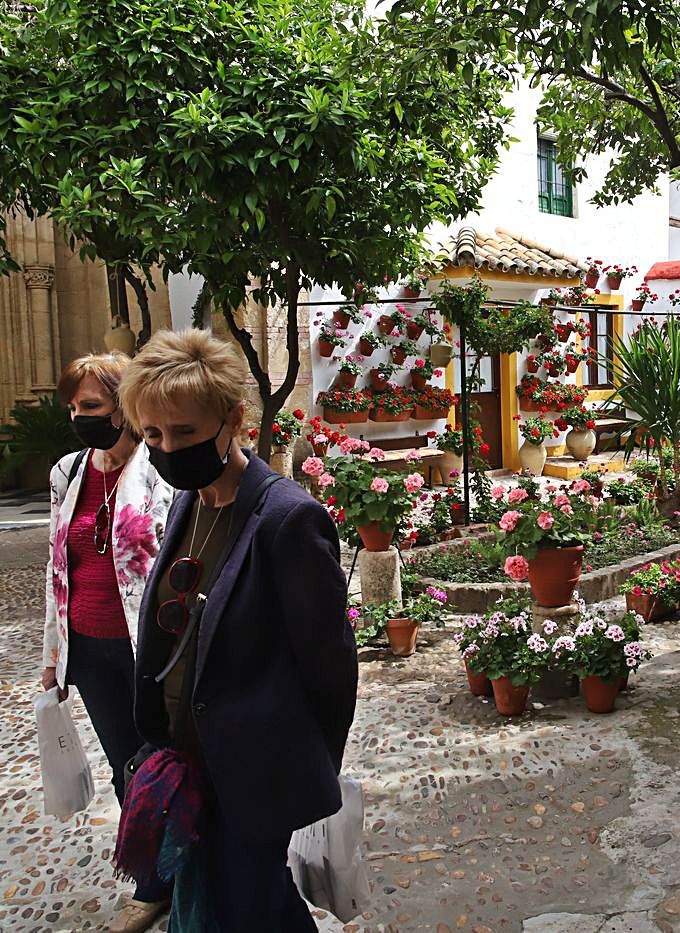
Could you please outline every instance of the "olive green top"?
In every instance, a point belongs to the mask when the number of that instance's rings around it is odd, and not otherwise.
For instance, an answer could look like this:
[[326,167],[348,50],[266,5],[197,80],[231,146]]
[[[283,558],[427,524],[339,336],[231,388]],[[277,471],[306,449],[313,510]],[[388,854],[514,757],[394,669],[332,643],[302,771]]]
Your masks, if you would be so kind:
[[[198,496],[188,518],[182,538],[158,584],[157,595],[159,605],[178,596],[169,583],[170,568],[176,559],[189,556],[198,558],[202,565],[202,572],[196,589],[186,597],[186,607],[191,609],[199,592],[208,596],[206,587],[223,550],[231,521],[232,506],[226,506],[221,510],[204,506]],[[169,717],[170,735],[174,736],[177,713],[186,666],[193,638],[163,683],[165,707]],[[198,750],[198,741],[191,715],[187,724],[186,742],[190,748]],[[200,508],[193,548],[190,554],[190,547],[199,506]],[[172,636],[168,659],[176,648],[177,640]]]

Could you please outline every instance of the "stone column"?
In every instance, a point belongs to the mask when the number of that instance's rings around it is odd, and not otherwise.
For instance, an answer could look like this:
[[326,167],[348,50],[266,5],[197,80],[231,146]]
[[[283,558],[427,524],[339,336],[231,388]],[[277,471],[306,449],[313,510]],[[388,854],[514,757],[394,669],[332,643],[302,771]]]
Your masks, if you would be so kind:
[[32,264],[24,267],[24,278],[28,291],[29,303],[31,354],[33,365],[32,392],[37,395],[53,392],[56,387],[56,372],[54,352],[55,336],[53,322],[51,290],[54,282],[54,266],[45,264]]
[[383,603],[395,599],[401,603],[402,597],[399,556],[395,547],[391,546],[387,551],[371,552],[362,547],[358,556],[358,563],[361,581],[362,601],[365,604],[371,603],[376,604]]

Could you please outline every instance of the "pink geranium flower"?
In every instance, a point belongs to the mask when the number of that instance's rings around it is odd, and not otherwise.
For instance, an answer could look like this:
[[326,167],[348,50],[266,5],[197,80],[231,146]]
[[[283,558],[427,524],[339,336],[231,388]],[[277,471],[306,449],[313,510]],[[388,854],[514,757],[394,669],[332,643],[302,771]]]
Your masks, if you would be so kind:
[[515,528],[518,520],[521,516],[520,512],[512,510],[508,510],[501,518],[499,522],[500,528],[507,532],[513,531]]
[[318,480],[319,485],[324,488],[330,486],[334,486],[336,481],[332,475],[328,473],[323,473]]
[[565,494],[561,494],[556,496],[554,501],[556,506],[560,507],[571,504],[569,498]]
[[301,469],[306,475],[320,477],[325,471],[323,460],[318,457],[307,457],[302,464]]
[[515,488],[510,491],[508,498],[508,502],[512,504],[518,504],[524,501],[528,498],[528,494],[525,489],[519,488]]
[[537,518],[537,523],[541,529],[548,531],[554,524],[554,518],[551,512],[541,512]]
[[564,514],[569,515],[573,515],[573,508],[568,504],[561,506],[560,511]]
[[422,459],[422,455],[416,448],[409,450],[405,457],[405,461],[418,461]]
[[519,582],[527,579],[529,567],[528,561],[522,556],[516,555],[507,557],[504,566],[504,573],[514,581]]
[[371,447],[368,452],[368,456],[372,459],[376,460],[381,461],[385,459],[385,452],[381,448],[375,447]]
[[503,498],[505,491],[504,487],[500,485],[496,485],[498,486],[493,487],[491,491],[491,495],[495,500],[499,500]]
[[416,492],[424,485],[424,479],[422,475],[418,473],[413,473],[404,478],[403,482],[406,489],[410,494]]
[[387,492],[389,488],[389,484],[385,478],[381,477],[375,477],[371,483],[370,487],[371,491],[378,493],[383,493]]
[[576,482],[573,487],[573,491],[578,494],[589,491],[592,488],[590,483],[588,481],[581,479]]

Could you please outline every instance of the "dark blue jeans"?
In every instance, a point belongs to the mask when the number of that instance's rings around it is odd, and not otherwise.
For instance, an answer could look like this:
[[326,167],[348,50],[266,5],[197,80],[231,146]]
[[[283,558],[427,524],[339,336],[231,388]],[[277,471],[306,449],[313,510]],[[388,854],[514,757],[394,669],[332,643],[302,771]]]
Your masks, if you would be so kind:
[[[134,657],[129,639],[101,639],[83,635],[70,630],[68,659],[67,682],[77,688],[112,769],[112,782],[117,799],[122,806],[124,795],[124,767],[126,762],[135,755],[143,743],[136,729],[134,721]],[[152,902],[170,899],[171,887],[158,881],[138,886],[134,896],[139,901]]]

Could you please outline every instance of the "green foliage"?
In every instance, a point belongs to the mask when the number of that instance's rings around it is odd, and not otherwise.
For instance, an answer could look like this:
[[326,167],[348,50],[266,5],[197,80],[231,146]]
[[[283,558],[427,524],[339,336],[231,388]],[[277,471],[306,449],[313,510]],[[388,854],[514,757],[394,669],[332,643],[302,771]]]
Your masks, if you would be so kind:
[[69,413],[56,398],[41,397],[35,405],[19,404],[10,411],[11,421],[0,427],[0,476],[8,476],[15,470],[27,463],[35,462],[51,466],[67,453],[80,449],[81,445],[71,429]]
[[[667,442],[674,453],[673,465],[674,485],[678,487],[680,480],[680,321],[672,315],[661,325],[650,320],[643,323],[626,342],[617,336],[614,342],[613,377],[617,387],[608,400],[608,406],[623,406],[634,414],[629,420],[630,433],[625,448],[627,458],[631,457],[635,448],[635,437],[639,430],[645,437],[648,452],[651,442],[656,450],[661,450]],[[663,494],[668,495],[668,474],[666,460],[662,456],[659,466],[659,480]]]
[[[407,492],[402,476],[391,473],[381,473],[372,462],[355,457],[345,458],[330,458],[325,461],[326,470],[335,477],[335,485],[326,489],[327,493],[333,495],[336,507],[343,510],[347,522],[357,527],[375,523],[385,532],[396,529],[400,521],[412,510],[416,494]],[[382,482],[382,491],[370,488],[378,477]]]

